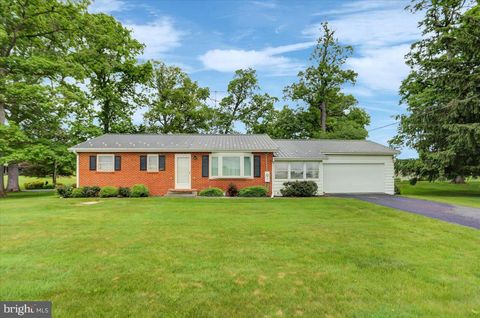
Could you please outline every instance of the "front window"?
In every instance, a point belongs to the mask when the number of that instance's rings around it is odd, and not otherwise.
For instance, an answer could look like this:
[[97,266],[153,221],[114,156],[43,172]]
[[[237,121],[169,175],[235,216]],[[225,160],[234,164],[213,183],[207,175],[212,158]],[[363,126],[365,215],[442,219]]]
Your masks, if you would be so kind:
[[275,162],[275,179],[280,180],[291,180],[314,179],[319,179],[320,167],[320,162],[297,162],[293,161],[291,162]]
[[288,179],[288,168],[289,164],[285,162],[279,162],[275,163],[275,178],[278,179]]
[[98,164],[97,171],[104,172],[113,172],[114,170],[114,155],[98,155],[97,158]]
[[242,154],[226,153],[224,154],[212,154],[210,157],[210,165],[211,177],[218,178],[251,178],[253,174],[252,155],[250,154]]
[[304,177],[304,163],[302,162],[293,162],[291,163],[290,164],[290,179],[303,179]]
[[319,163],[317,162],[307,162],[305,163],[306,167],[306,178],[309,179],[318,179],[319,177]]
[[159,160],[159,159],[158,155],[147,155],[147,171],[150,172],[158,172],[159,170],[158,166]]

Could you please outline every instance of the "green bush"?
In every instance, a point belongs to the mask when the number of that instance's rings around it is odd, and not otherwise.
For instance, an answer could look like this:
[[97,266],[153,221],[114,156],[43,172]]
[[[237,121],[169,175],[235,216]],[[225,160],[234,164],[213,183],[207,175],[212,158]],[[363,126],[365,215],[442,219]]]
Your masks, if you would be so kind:
[[222,190],[219,188],[212,187],[203,190],[199,192],[199,196],[214,197],[221,197],[224,195]]
[[43,189],[43,188],[45,184],[43,181],[35,181],[31,182],[28,182],[24,183],[24,188],[28,190],[39,189]]
[[87,197],[98,197],[101,189],[97,186],[85,186],[84,189],[84,196]]
[[418,180],[415,176],[413,179],[412,177],[409,181],[409,184],[413,186],[415,186]]
[[118,188],[113,186],[104,186],[106,187],[102,187],[99,193],[99,196],[103,198],[110,197],[117,197],[119,193]]
[[55,189],[55,185],[51,184],[47,184],[49,183],[47,182],[43,185],[43,189]]
[[131,196],[131,192],[130,188],[126,187],[119,187],[119,195],[122,197],[129,197]]
[[131,197],[148,197],[149,195],[149,191],[147,187],[145,185],[141,184],[137,184],[133,186],[131,190]]
[[268,192],[268,191],[265,187],[261,186],[250,186],[252,187],[247,187],[240,190],[238,194],[241,197],[266,197]]
[[76,188],[72,189],[72,191],[70,197],[75,198],[80,198],[85,197],[85,188],[83,187],[78,187],[80,188]]
[[394,194],[398,195],[402,194],[401,193],[400,189],[397,183],[394,183]]
[[284,182],[284,188],[280,190],[283,196],[288,197],[310,197],[316,195],[318,189],[318,185],[313,181],[296,181],[292,182]]
[[61,187],[57,187],[57,194],[64,198],[70,198],[72,194],[74,187],[70,186],[59,186]]
[[238,195],[238,189],[236,185],[232,183],[231,182],[228,186],[226,193],[226,196],[233,197],[239,196]]

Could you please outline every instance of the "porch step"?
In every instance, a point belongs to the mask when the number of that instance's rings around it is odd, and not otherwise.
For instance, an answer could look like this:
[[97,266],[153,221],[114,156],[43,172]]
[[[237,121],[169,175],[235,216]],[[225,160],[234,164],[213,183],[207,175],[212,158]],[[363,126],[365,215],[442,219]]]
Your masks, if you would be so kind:
[[169,189],[166,195],[166,196],[171,197],[196,197],[197,195],[197,190],[195,189]]

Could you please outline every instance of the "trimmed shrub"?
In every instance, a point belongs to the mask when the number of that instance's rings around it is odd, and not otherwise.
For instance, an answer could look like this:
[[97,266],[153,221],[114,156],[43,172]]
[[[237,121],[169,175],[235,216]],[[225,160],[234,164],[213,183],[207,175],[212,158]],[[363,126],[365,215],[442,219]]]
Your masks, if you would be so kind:
[[97,186],[85,186],[84,189],[84,196],[87,197],[98,197],[101,189]]
[[149,191],[147,187],[145,185],[141,184],[137,184],[133,186],[131,190],[131,197],[148,197],[149,195]]
[[265,187],[261,186],[250,186],[252,187],[247,187],[240,190],[239,192],[239,196],[242,197],[266,197],[268,192],[268,191]]
[[318,189],[318,185],[313,181],[296,181],[292,182],[284,182],[284,188],[280,190],[282,196],[289,197],[310,197],[316,195]]
[[413,186],[415,186],[418,180],[415,176],[413,179],[412,177],[409,181],[409,184]]
[[231,182],[228,186],[226,193],[226,196],[233,197],[239,196],[238,195],[238,189],[236,185],[232,183]]
[[104,186],[106,187],[102,187],[99,193],[99,196],[103,198],[110,197],[117,197],[119,192],[118,193],[118,188],[113,186]]
[[84,187],[81,187],[77,188],[73,188],[70,197],[75,198],[80,198],[85,197],[85,189]]
[[43,189],[55,189],[55,185],[53,184],[48,184],[48,182],[47,182],[43,185]]
[[222,197],[224,196],[223,191],[219,188],[212,187],[203,190],[199,192],[199,196],[214,197]]
[[131,192],[130,188],[126,187],[119,187],[119,196],[124,197],[129,197],[131,196]]
[[64,198],[68,198],[71,197],[72,192],[74,188],[75,187],[69,186],[59,186],[61,187],[57,187],[57,194]]
[[32,182],[28,182],[24,183],[24,188],[28,190],[39,189],[43,189],[43,188],[45,184],[43,181],[36,181]]

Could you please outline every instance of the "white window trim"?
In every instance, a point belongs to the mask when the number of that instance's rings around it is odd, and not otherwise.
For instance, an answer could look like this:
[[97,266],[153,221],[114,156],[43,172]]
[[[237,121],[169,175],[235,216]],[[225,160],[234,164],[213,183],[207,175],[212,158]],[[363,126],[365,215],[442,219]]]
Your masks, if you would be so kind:
[[[96,165],[97,167],[96,171],[99,172],[114,172],[115,170],[115,155],[113,154],[97,154],[97,161]],[[111,157],[112,159],[112,169],[110,170],[101,170],[99,169],[100,165],[100,157]]]
[[[314,161],[308,161],[309,162],[314,162],[318,164],[318,178],[306,178],[307,168],[306,170],[306,165],[307,161],[290,161],[289,162],[283,161],[278,161],[274,163],[274,176],[275,180],[320,180],[320,162]],[[291,163],[297,163],[299,162],[303,163],[303,178],[291,178]],[[276,163],[287,163],[288,165],[287,174],[287,178],[285,179],[281,179],[276,177]]]
[[[147,154],[147,163],[146,161],[147,168],[147,172],[159,172],[159,155],[157,154]],[[150,164],[149,166],[150,158],[152,157],[156,157],[156,169],[150,169]]]
[[[252,153],[235,153],[213,153],[209,155],[209,179],[254,179],[254,157]],[[240,157],[240,176],[223,176],[223,157]],[[244,157],[250,157],[251,169],[250,176],[244,176]],[[218,157],[218,176],[212,176],[212,157]]]

